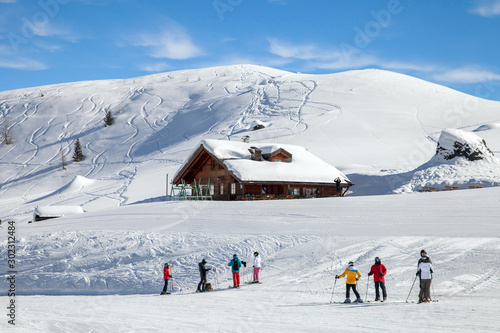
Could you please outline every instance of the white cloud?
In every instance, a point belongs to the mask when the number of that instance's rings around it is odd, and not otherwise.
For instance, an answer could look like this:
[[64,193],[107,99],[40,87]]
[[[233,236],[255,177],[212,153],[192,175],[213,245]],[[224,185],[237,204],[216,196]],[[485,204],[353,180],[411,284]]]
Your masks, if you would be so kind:
[[290,61],[302,61],[301,66],[309,68],[313,70],[320,69],[337,70],[358,69],[371,67],[375,67],[405,73],[417,73],[422,76],[441,82],[466,84],[500,80],[500,75],[491,71],[485,69],[478,66],[469,66],[458,68],[449,68],[441,64],[426,64],[415,62],[411,62],[387,60],[358,49],[347,49],[343,52],[333,49],[328,50],[315,44],[295,44],[285,43],[275,39],[269,39],[269,52],[286,60]]
[[339,57],[342,54],[336,50],[326,50],[314,44],[292,44],[280,41],[276,39],[269,38],[269,52],[275,55],[285,58],[293,58],[305,60],[321,59],[326,60]]
[[329,49],[313,44],[292,44],[283,42],[276,39],[269,39],[269,52],[282,58],[308,61],[308,67],[335,70],[352,69],[365,68],[370,66],[398,70],[408,70],[429,71],[435,68],[432,66],[421,65],[410,63],[391,61],[385,61],[367,52],[356,48],[350,49],[344,46],[344,49],[340,48],[336,49]]
[[189,35],[179,26],[172,24],[170,28],[160,33],[144,34],[136,37],[133,42],[133,45],[138,46],[147,47],[151,49],[150,56],[157,58],[163,58],[181,60],[197,57],[203,55],[203,51],[193,43]]
[[25,70],[43,70],[48,68],[49,67],[45,64],[35,60],[25,58],[21,58],[11,59],[0,58],[0,68],[5,68]]
[[43,24],[33,24],[30,26],[34,35],[41,37],[57,37],[63,40],[69,41],[74,43],[78,42],[81,38],[72,32],[70,29],[62,27],[58,27],[54,25],[49,22]]
[[469,10],[470,13],[481,16],[486,17],[490,17],[499,16],[500,14],[500,0],[484,0],[482,1],[478,1],[474,7]]
[[162,72],[167,70],[171,68],[171,66],[166,63],[160,62],[161,63],[156,63],[144,64],[140,65],[139,68],[142,71],[151,72],[153,73]]
[[433,79],[443,82],[454,83],[475,83],[491,81],[496,81],[500,80],[500,75],[490,71],[478,68],[468,67],[464,67],[455,69],[447,70],[437,74],[433,75]]

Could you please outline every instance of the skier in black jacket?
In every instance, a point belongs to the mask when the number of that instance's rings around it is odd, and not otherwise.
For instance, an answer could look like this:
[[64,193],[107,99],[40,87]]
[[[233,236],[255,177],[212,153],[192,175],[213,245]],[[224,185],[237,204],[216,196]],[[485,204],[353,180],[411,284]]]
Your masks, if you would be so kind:
[[203,292],[205,291],[205,287],[207,280],[207,271],[211,270],[211,268],[206,268],[205,265],[207,263],[205,259],[204,259],[197,265],[199,265],[199,269],[201,280],[198,285],[197,290],[197,292]]

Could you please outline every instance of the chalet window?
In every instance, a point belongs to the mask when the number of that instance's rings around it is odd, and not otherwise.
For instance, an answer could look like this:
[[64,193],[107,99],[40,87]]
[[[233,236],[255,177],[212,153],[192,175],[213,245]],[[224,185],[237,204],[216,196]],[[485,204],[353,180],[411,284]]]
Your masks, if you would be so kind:
[[268,186],[266,185],[262,185],[262,194],[268,194]]
[[274,159],[273,162],[283,162],[283,160],[281,159]]
[[305,189],[305,193],[307,196],[311,196],[312,194],[312,189],[311,188],[307,188]]
[[236,183],[231,183],[231,188],[230,190],[232,195],[236,194]]
[[210,195],[216,194],[215,193],[215,188],[214,184],[210,184]]
[[220,186],[220,193],[221,195],[224,194],[224,186],[222,183]]
[[214,160],[212,160],[212,170],[215,170],[217,166],[216,163],[216,161]]
[[299,196],[300,194],[300,188],[293,188],[293,195]]

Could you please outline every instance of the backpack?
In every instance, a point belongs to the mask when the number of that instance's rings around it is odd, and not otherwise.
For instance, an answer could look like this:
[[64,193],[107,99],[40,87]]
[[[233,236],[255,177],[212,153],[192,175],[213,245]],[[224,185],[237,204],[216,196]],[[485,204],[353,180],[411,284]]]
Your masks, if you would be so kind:
[[238,259],[233,259],[233,269],[234,271],[238,271],[240,267],[238,261]]

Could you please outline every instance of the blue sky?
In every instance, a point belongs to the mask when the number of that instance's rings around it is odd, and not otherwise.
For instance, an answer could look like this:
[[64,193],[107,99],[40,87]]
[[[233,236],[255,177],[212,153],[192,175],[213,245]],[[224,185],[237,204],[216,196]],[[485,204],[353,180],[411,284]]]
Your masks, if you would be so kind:
[[500,0],[420,0],[360,0],[356,1],[316,0],[186,0],[182,1],[166,0],[0,0],[0,91],[50,84],[86,80],[127,78],[168,71],[243,63],[267,66],[295,72],[322,74],[368,68],[381,68],[414,76],[484,98],[500,100]]

